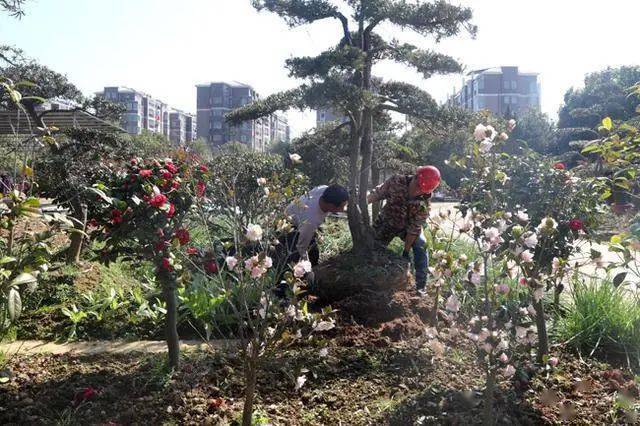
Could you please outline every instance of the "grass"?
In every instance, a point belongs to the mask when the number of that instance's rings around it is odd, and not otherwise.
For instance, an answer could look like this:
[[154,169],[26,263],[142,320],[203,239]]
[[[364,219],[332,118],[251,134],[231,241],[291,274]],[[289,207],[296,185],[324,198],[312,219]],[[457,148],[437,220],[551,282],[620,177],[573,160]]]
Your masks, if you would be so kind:
[[594,354],[614,358],[623,357],[630,365],[632,360],[640,365],[640,307],[637,296],[621,287],[615,287],[610,279],[594,279],[587,281],[576,279],[573,283],[573,290],[572,299],[566,315],[559,323],[559,334],[562,339],[580,351],[590,356]]

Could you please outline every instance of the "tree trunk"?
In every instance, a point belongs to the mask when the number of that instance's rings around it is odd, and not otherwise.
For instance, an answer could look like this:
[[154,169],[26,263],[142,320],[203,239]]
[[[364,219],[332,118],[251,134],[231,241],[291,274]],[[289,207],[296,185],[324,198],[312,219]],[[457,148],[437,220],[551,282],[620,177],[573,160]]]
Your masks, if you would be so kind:
[[67,264],[74,264],[79,262],[83,244],[87,218],[87,208],[86,204],[82,203],[76,197],[71,202],[73,211],[72,216],[75,219],[74,224],[74,228],[77,232],[72,233],[71,238],[71,242],[67,254]]
[[[487,426],[491,426],[495,423],[494,420],[493,406],[494,404],[494,393],[495,373],[491,365],[486,371],[486,386],[484,394],[483,425]],[[491,364],[491,358],[490,361]]]
[[361,214],[358,199],[358,164],[360,145],[360,141],[358,127],[358,123],[352,120],[351,127],[351,135],[349,163],[349,189],[351,201],[348,206],[348,220],[353,242],[353,249],[355,253],[363,252],[364,245],[363,240],[361,222]]
[[548,344],[548,340],[545,317],[544,312],[544,307],[541,299],[540,301],[536,302],[534,301],[533,305],[535,309],[536,313],[536,322],[538,337],[538,354],[537,359],[540,364],[544,363],[543,362],[543,357],[549,353]]
[[[380,169],[374,157],[372,161],[371,176],[371,184],[372,188],[377,187],[380,183]],[[372,205],[372,221],[375,221],[379,214],[381,209],[381,202],[374,202]]]
[[253,344],[249,349],[251,352],[245,362],[245,399],[243,409],[243,415],[242,422],[243,426],[252,426],[252,417],[257,375],[257,350]]
[[163,283],[163,295],[166,305],[167,312],[166,317],[166,322],[165,326],[166,330],[166,338],[168,350],[168,359],[169,367],[176,369],[179,367],[180,352],[179,347],[179,338],[177,330],[177,319],[178,315],[177,310],[177,303],[175,291],[176,287],[175,279],[171,277],[166,277],[160,281]]

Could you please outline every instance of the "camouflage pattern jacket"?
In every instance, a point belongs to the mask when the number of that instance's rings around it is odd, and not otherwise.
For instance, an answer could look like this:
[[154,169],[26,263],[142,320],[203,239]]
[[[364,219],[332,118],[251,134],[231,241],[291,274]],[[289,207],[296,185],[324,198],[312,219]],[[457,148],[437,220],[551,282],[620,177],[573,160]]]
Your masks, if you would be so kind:
[[429,202],[431,194],[422,195],[414,198],[409,195],[409,185],[413,177],[412,175],[394,175],[373,190],[370,196],[372,202],[387,200],[374,226],[377,235],[377,239],[390,240],[393,236],[420,235],[424,224],[429,216]]

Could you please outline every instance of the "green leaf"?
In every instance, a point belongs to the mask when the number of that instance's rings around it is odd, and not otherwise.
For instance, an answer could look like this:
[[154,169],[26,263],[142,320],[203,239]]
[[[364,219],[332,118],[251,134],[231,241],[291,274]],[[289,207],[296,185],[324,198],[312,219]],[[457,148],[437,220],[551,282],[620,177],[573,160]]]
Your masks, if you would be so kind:
[[7,300],[7,306],[10,320],[13,322],[20,316],[22,309],[22,304],[19,292],[15,288],[11,288],[8,293]]
[[620,272],[615,276],[613,280],[613,284],[615,287],[619,287],[624,281],[627,275],[627,272]]
[[610,131],[611,130],[613,125],[612,121],[610,117],[607,117],[602,120],[602,126],[606,129]]
[[608,188],[603,191],[599,198],[601,202],[607,199],[612,196],[612,191]]
[[0,265],[1,265],[14,262],[16,261],[16,258],[8,256],[3,256],[5,257],[0,258]]
[[9,382],[10,378],[8,377],[0,377],[0,384],[3,384]]
[[36,101],[40,103],[45,103],[46,101],[46,99],[41,97],[35,96],[25,96],[27,97],[23,97],[22,100],[29,100]]
[[37,282],[37,280],[33,275],[29,273],[24,272],[20,274],[16,277],[16,278],[12,280],[10,284],[14,286],[28,284]]
[[104,192],[102,190],[95,187],[87,187],[88,190],[93,192],[96,194],[106,202],[110,204],[112,203],[112,198],[110,197]]

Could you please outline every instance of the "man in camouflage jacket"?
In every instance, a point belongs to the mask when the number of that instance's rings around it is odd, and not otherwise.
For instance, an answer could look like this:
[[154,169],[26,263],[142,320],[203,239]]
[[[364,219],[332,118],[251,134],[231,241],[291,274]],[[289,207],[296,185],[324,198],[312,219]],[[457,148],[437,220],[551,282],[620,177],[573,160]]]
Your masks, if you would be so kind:
[[[404,240],[403,258],[409,259],[409,250],[413,250],[416,286],[417,290],[422,291],[426,286],[428,263],[428,253],[426,247],[426,241],[422,233],[422,228],[429,215],[429,201],[431,197],[431,193],[438,184],[434,186],[433,171],[434,167],[429,166],[419,168],[416,175],[394,175],[381,185],[375,188],[368,196],[368,203],[387,200],[374,224],[375,240],[382,245],[387,246],[393,238],[398,237]],[[437,183],[439,183],[439,172],[437,172]],[[431,176],[430,180],[424,176]],[[423,169],[428,169],[426,173]]]

